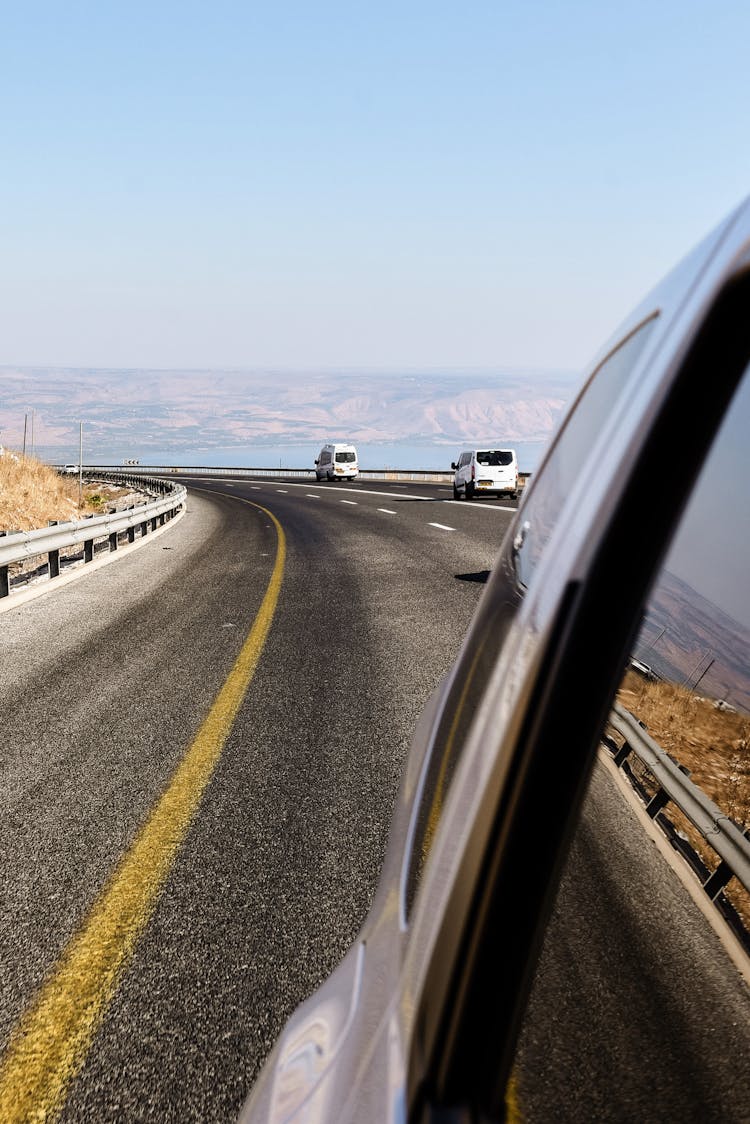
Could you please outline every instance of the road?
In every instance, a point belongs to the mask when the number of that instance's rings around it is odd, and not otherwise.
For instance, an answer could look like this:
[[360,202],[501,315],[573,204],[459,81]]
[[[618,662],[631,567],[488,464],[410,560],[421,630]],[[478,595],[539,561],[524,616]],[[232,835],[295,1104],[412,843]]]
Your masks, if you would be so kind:
[[[28,1119],[28,1096],[44,1099],[66,1121],[230,1121],[289,1012],[326,976],[355,936],[372,896],[402,765],[418,713],[456,654],[513,511],[513,503],[450,501],[450,487],[361,483],[343,485],[210,479],[191,481],[187,515],[163,536],[82,580],[2,614],[0,700],[3,717],[2,916],[0,920],[0,1039],[23,1064],[0,1071],[0,1119]],[[739,1120],[748,1096],[746,1002],[709,929],[676,891],[692,935],[672,942],[671,913],[646,902],[650,869],[659,860],[634,827],[631,814],[603,776],[597,778],[556,917],[523,1041],[519,1086],[531,1120],[566,1119],[646,1119],[616,1114],[621,1103],[643,1107],[654,1088],[667,1099],[649,1119]],[[192,761],[176,803],[191,810],[180,819],[160,818],[185,755]],[[708,955],[711,965],[706,992],[687,983],[679,967]],[[625,1032],[644,974],[654,999]],[[208,752],[207,714],[221,730],[213,759]],[[74,934],[87,934],[74,968],[67,971]],[[612,1097],[612,1074],[629,1079],[627,1098]],[[72,1027],[63,1043],[51,1043],[49,1022]],[[80,1007],[94,1012],[82,1030],[75,1021]],[[219,694],[238,663],[241,675]],[[717,1097],[715,1118],[702,1110]]]

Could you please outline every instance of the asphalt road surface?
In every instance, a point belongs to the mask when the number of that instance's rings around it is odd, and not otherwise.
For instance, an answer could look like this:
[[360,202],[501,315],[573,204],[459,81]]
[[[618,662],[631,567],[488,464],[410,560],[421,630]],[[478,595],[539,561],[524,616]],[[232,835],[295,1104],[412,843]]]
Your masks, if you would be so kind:
[[[192,482],[186,516],[165,533],[116,563],[0,615],[0,703],[3,729],[0,940],[0,1120],[25,1120],[41,1106],[64,1121],[232,1121],[288,1014],[328,974],[356,935],[374,890],[402,765],[420,709],[456,655],[515,505],[503,501],[451,502],[450,486],[213,479]],[[605,774],[597,776],[552,927],[519,1056],[519,1100],[528,1120],[748,1120],[748,999],[714,935],[674,881]],[[670,909],[652,900],[653,879],[665,881]]]

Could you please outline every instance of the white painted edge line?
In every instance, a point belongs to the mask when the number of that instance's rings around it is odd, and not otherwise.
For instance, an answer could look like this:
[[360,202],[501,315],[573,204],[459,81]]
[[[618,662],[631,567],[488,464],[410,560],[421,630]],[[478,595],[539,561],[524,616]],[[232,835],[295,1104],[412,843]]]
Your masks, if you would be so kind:
[[440,529],[447,531],[453,531],[456,529],[436,522],[429,522],[428,525]]
[[175,517],[145,536],[136,538],[134,542],[119,545],[116,551],[109,551],[95,558],[89,563],[82,562],[58,577],[41,581],[33,586],[18,589],[0,600],[0,614],[15,608],[29,601],[52,592],[130,554],[135,550],[148,544],[176,525],[186,513],[186,505]]
[[358,505],[356,501],[344,500],[340,500],[341,503],[356,506]]
[[513,508],[506,506],[497,505],[489,506],[480,501],[468,503],[464,501],[451,499],[442,501],[449,504],[457,504],[466,509],[471,509],[477,511],[483,510],[491,512],[496,511],[509,512],[515,514],[518,508]]
[[[423,502],[437,502],[434,496],[416,495],[399,491],[395,496],[393,491],[387,492],[358,488],[355,494],[412,500]],[[464,509],[477,511],[515,513],[517,509],[503,506],[488,506],[479,501],[466,502],[440,498],[439,502],[446,504],[458,503]],[[226,478],[212,477],[197,477],[184,481],[187,487],[198,482],[219,483],[225,484],[230,483]],[[332,485],[317,485],[306,483],[296,484],[292,482],[287,482],[287,488],[319,487],[322,493],[331,492]],[[248,485],[253,490],[262,490],[258,485]],[[273,487],[275,481],[266,481],[266,486]],[[236,478],[231,483],[236,487]]]
[[397,514],[398,513],[394,511],[389,509],[381,508],[376,509],[381,512],[393,515]]

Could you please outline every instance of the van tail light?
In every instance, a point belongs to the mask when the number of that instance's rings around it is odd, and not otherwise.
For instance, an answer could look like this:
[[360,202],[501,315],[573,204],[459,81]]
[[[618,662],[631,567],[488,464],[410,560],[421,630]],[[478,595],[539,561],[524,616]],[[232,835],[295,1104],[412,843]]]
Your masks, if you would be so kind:
[[473,481],[475,479],[476,471],[475,465],[472,462],[472,466],[471,475]]

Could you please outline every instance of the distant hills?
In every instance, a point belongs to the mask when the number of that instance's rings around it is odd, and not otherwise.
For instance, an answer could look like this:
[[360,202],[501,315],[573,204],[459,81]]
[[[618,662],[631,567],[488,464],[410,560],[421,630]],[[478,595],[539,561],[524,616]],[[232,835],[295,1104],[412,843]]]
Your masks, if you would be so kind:
[[28,444],[33,409],[34,444],[52,454],[58,447],[67,459],[78,441],[79,421],[84,420],[88,454],[93,457],[148,456],[149,450],[184,452],[245,445],[313,443],[340,436],[361,443],[408,442],[455,446],[476,441],[544,441],[549,437],[578,380],[566,373],[496,374],[239,371],[19,368],[0,368],[0,441],[12,447],[21,445],[26,414]]
[[652,666],[662,678],[697,689],[699,694],[728,701],[750,714],[750,694],[747,689],[750,669],[750,634],[747,629],[677,576],[665,570],[651,598],[636,650],[638,657]]

